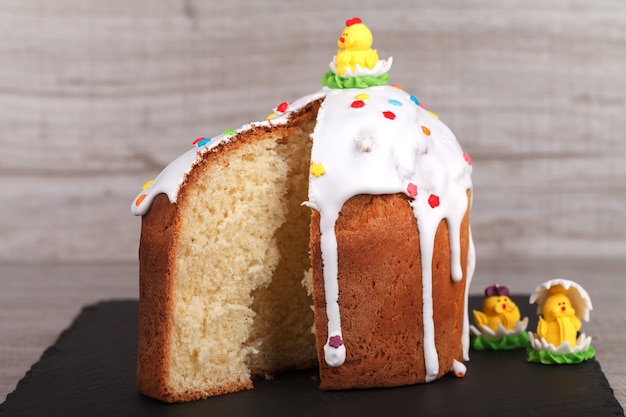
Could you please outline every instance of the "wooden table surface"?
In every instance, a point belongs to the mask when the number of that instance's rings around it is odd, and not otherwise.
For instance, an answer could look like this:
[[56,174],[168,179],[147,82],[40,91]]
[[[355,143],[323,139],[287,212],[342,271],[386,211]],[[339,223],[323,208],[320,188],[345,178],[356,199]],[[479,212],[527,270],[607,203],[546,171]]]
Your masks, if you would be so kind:
[[[0,400],[15,389],[17,383],[48,346],[54,343],[62,330],[68,328],[83,306],[104,300],[138,298],[137,264],[131,263],[103,265],[54,265],[0,266],[0,275],[3,285],[0,297]],[[541,282],[558,277],[574,280],[583,286],[591,295],[594,307],[590,322],[583,324],[584,332],[594,338],[592,342],[597,351],[597,357],[622,407],[626,406],[626,363],[623,357],[626,334],[625,330],[626,314],[623,301],[626,297],[626,287],[623,283],[626,260],[598,261],[479,261],[471,290],[474,295],[482,293],[483,288],[493,283],[507,285],[515,294],[528,294]],[[468,367],[471,373],[471,360]]]

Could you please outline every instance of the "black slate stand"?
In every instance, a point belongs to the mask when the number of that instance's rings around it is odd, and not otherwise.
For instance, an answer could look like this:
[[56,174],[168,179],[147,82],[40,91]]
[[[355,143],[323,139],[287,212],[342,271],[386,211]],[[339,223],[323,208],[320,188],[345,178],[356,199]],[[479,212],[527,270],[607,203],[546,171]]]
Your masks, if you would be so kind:
[[[134,300],[102,302],[85,308],[72,324],[32,367],[0,407],[0,416],[152,416],[185,417],[204,416],[290,416],[342,417],[361,416],[547,416],[625,416],[596,359],[579,365],[553,366],[526,363],[525,351],[499,352],[471,352],[466,378],[445,377],[430,384],[394,388],[357,391],[324,392],[319,389],[316,370],[283,374],[272,380],[256,381],[254,389],[189,403],[167,404],[142,396],[136,389],[135,378],[138,302]],[[526,296],[513,297],[530,321],[529,329],[535,330],[536,318]],[[469,309],[479,309],[482,298],[471,297]]]

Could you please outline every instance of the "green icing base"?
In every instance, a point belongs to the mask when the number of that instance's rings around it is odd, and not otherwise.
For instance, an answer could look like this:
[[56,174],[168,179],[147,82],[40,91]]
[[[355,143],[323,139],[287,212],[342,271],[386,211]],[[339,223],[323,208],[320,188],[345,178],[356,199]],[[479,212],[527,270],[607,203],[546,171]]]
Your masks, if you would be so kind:
[[595,349],[591,346],[585,350],[577,353],[557,354],[557,353],[544,350],[536,350],[531,347],[527,347],[528,361],[531,362],[546,364],[550,365],[559,364],[578,364],[595,357]]
[[527,347],[529,344],[529,337],[527,332],[523,332],[518,335],[506,335],[499,339],[498,340],[488,339],[483,336],[478,336],[473,339],[472,347],[476,350],[513,350]]
[[331,70],[330,70],[322,76],[322,85],[327,87],[336,89],[357,88],[365,88],[375,86],[386,85],[390,77],[388,72],[376,77],[372,76],[356,76],[344,78],[336,74]]

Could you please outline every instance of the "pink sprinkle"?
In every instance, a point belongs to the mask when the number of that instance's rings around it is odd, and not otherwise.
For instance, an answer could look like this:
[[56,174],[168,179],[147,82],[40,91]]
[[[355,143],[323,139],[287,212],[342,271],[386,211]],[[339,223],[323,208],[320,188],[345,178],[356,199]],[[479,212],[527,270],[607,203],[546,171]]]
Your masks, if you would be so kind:
[[364,107],[365,103],[363,100],[356,100],[352,102],[351,105],[352,108],[360,108]]
[[439,197],[433,194],[432,193],[429,197],[428,202],[432,209],[440,205],[440,201]]
[[415,197],[417,194],[417,187],[415,184],[411,183],[409,183],[407,187],[407,194],[411,197]]
[[279,104],[276,110],[281,113],[284,113],[288,108],[289,104],[287,102],[283,102]]
[[343,346],[343,341],[340,335],[336,335],[329,338],[329,345],[334,348],[339,348],[342,344]]
[[468,164],[471,165],[472,165],[472,160],[469,154],[465,152],[463,153],[463,157]]
[[389,118],[387,119],[393,120],[397,117],[396,116],[393,112],[389,111],[384,111],[383,113],[384,117]]
[[428,110],[427,109],[426,105],[421,102],[419,104],[420,108],[421,106],[424,110]]

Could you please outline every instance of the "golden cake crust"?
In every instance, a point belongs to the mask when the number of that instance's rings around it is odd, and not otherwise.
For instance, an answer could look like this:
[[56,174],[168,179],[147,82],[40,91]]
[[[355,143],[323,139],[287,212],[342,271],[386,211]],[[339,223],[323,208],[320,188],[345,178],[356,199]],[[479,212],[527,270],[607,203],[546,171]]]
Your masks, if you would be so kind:
[[[327,320],[320,243],[319,214],[314,210],[311,225],[311,252],[313,269],[315,324],[320,368],[321,388],[329,390],[355,388],[387,387],[425,382],[425,365],[423,347],[422,290],[419,233],[413,212],[406,196],[396,194],[379,196],[361,195],[353,197],[344,204],[335,228],[338,243],[339,271],[339,302],[343,334],[347,355],[345,363],[337,368],[325,364],[323,347],[327,339]],[[433,259],[433,285],[435,341],[439,358],[439,377],[450,371],[454,359],[463,362],[461,338],[464,312],[465,276],[460,282],[452,282],[450,271],[450,250],[447,224],[442,220],[437,231]],[[462,225],[462,269],[466,272],[469,241],[469,208]]]

